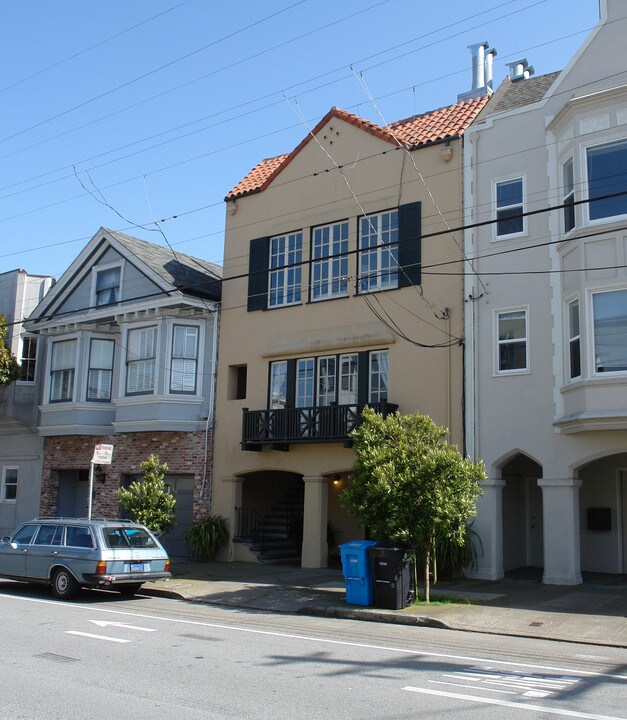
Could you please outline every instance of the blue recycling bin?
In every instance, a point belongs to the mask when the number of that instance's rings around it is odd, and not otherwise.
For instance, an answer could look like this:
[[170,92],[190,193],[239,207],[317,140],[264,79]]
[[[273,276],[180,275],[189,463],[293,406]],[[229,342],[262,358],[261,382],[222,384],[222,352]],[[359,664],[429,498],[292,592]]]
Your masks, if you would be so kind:
[[368,553],[368,548],[377,545],[378,541],[365,540],[363,541],[353,541],[339,545],[340,550],[343,574],[345,579],[347,604],[369,606],[373,605],[373,587],[371,569]]

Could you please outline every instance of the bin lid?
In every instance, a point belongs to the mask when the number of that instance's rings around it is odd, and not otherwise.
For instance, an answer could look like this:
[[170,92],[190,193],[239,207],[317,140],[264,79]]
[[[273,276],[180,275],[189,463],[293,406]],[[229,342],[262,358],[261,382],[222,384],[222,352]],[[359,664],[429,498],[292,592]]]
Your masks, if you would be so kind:
[[380,544],[379,541],[373,540],[356,540],[354,541],[350,541],[339,545],[340,548],[355,548],[353,549],[362,548],[366,548]]

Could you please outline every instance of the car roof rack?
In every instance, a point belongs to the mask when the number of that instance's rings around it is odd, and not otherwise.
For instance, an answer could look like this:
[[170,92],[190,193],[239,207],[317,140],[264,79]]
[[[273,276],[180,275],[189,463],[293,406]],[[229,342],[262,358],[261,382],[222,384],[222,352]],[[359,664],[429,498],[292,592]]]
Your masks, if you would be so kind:
[[125,523],[136,524],[132,520],[125,518],[112,518],[101,516],[92,516],[91,518],[70,516],[46,516],[44,517],[35,517],[32,521],[70,521],[74,522],[78,521],[85,522],[106,522]]

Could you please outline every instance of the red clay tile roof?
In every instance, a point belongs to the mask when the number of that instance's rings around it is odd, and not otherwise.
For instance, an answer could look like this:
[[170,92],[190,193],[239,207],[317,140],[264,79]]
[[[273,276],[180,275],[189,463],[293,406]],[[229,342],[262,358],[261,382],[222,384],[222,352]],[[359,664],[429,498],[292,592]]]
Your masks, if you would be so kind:
[[312,139],[315,134],[332,118],[338,118],[396,146],[400,143],[404,147],[411,148],[460,135],[472,122],[487,102],[488,97],[481,97],[449,106],[393,123],[387,126],[380,126],[351,113],[334,107],[322,119],[317,125],[292,152],[263,160],[226,195],[226,201],[264,190],[275,178]]

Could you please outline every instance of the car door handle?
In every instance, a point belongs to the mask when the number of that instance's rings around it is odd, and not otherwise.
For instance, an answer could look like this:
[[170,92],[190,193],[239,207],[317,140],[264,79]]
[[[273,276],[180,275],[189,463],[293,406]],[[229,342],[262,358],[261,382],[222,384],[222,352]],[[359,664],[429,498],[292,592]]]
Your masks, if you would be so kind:
[[50,555],[54,556],[58,555],[58,551],[52,551],[51,550]]

